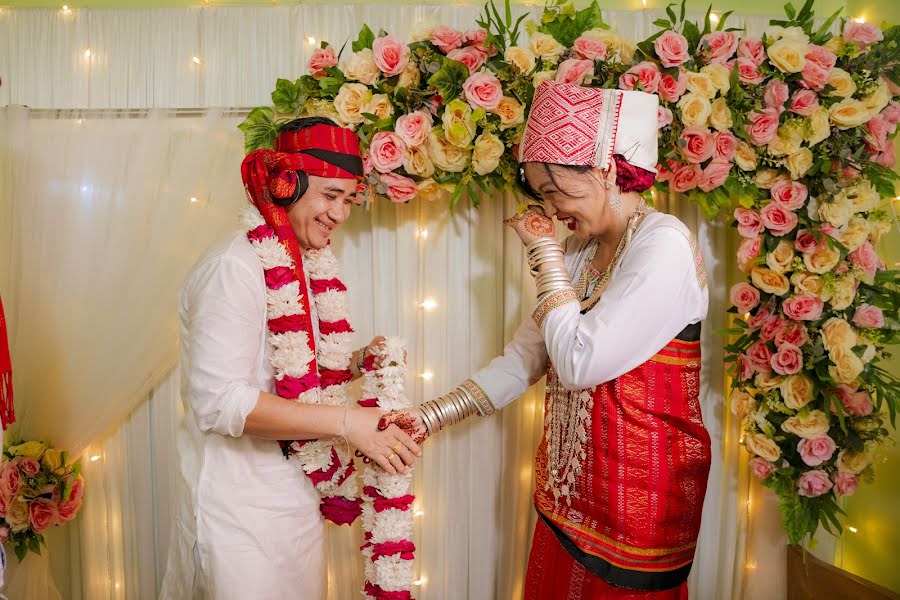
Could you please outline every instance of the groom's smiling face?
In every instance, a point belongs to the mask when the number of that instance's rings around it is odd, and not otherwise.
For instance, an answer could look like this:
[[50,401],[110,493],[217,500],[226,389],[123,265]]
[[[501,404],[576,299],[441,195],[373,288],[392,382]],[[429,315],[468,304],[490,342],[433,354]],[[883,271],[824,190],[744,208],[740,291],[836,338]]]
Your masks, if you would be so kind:
[[288,217],[301,248],[320,249],[326,246],[332,232],[349,217],[352,204],[356,197],[356,180],[309,176],[309,186],[302,196],[288,210]]

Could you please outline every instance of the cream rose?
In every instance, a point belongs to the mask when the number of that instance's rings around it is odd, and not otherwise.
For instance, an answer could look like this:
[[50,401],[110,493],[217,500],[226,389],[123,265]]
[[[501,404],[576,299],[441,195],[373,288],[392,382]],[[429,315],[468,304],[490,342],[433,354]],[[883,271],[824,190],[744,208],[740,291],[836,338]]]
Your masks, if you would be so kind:
[[786,376],[782,383],[780,389],[785,405],[794,410],[798,410],[811,402],[814,398],[814,382],[810,377],[801,373]]
[[829,301],[833,309],[838,310],[842,310],[851,305],[855,298],[857,288],[855,278],[849,274],[840,277],[833,282],[832,287],[832,293]]
[[524,117],[525,105],[521,103],[515,98],[508,96],[503,96],[498,106],[493,112],[500,117],[500,129],[503,130],[516,126],[524,122]]
[[828,418],[823,411],[813,410],[806,414],[800,414],[790,417],[783,422],[781,428],[786,432],[794,434],[806,439],[810,439],[827,433],[830,427]]
[[757,167],[757,155],[754,149],[745,142],[743,141],[738,141],[736,148],[735,161],[739,168],[745,171],[754,171]]
[[[719,131],[729,131],[733,126],[733,117],[725,99],[720,97],[711,104],[711,113],[709,117],[709,122],[712,127]],[[755,164],[755,153],[754,155],[754,166]]]
[[433,201],[441,199],[450,194],[439,184],[432,179],[426,179],[417,183],[417,188],[418,190],[417,197],[423,200],[429,201]]
[[741,420],[745,419],[755,408],[755,401],[752,395],[742,390],[734,390],[731,394],[731,412]]
[[542,83],[550,80],[554,80],[557,74],[557,70],[553,70],[549,71],[541,71],[535,74],[533,78],[533,85],[536,90]]
[[809,118],[810,130],[806,139],[810,146],[814,146],[828,138],[830,135],[830,124],[829,113],[827,109],[823,107],[819,107]]
[[403,165],[408,174],[423,178],[428,178],[433,175],[435,168],[428,155],[427,146],[408,146]]
[[839,452],[838,457],[836,461],[836,465],[839,471],[857,474],[861,473],[867,467],[870,465],[873,459],[871,451],[867,448],[862,452],[856,452],[846,449]]
[[770,61],[781,71],[787,73],[797,73],[803,70],[806,64],[806,59],[805,57],[809,50],[809,46],[807,42],[802,39],[783,37],[770,46],[767,51]]
[[766,268],[755,267],[751,271],[751,278],[753,285],[767,293],[783,296],[789,291],[789,280],[783,275]]
[[473,168],[478,175],[485,175],[495,170],[497,167],[505,149],[503,142],[496,135],[486,132],[479,136],[475,141],[473,155]]
[[394,109],[387,95],[383,94],[375,94],[372,97],[370,102],[362,112],[366,113],[373,114],[380,119],[384,119],[392,115],[394,111]]
[[341,87],[334,101],[334,106],[343,122],[349,124],[357,124],[362,123],[365,118],[362,114],[371,101],[372,95],[368,87],[360,83],[345,83]]
[[836,249],[831,248],[828,244],[820,244],[818,248],[812,253],[803,255],[803,260],[807,270],[813,273],[822,274],[832,270],[840,260],[840,252]]
[[857,100],[850,98],[845,98],[830,107],[829,112],[830,121],[840,129],[847,129],[859,126],[869,120],[870,116],[869,112],[863,103]]
[[833,89],[829,92],[829,96],[845,98],[849,98],[856,92],[857,88],[856,84],[851,75],[845,70],[835,67],[830,74],[828,83]]
[[28,527],[29,521],[28,505],[20,498],[16,498],[9,503],[5,517],[6,522],[9,526],[11,531],[16,532],[24,531]]
[[720,63],[712,63],[701,68],[700,72],[709,76],[715,86],[722,95],[725,95],[730,89],[730,71],[726,66]]
[[868,238],[870,233],[870,225],[866,219],[858,216],[854,216],[850,220],[845,230],[839,235],[839,239],[843,245],[847,247],[849,251],[853,251],[860,247]]
[[844,192],[850,202],[851,209],[854,213],[867,212],[874,210],[877,206],[880,200],[880,195],[874,188],[868,179],[862,178],[856,184],[844,190]]
[[780,449],[775,441],[762,434],[756,433],[752,433],[745,436],[745,445],[749,451],[757,455],[770,462],[774,462],[781,457],[781,453]]
[[861,99],[862,104],[866,107],[870,115],[876,115],[882,111],[891,101],[891,94],[884,79],[880,79],[878,85],[875,90]]
[[443,170],[449,172],[462,172],[465,168],[468,162],[470,156],[470,152],[447,141],[441,128],[437,128],[429,134],[427,142],[429,155],[434,165]]
[[510,64],[520,73],[524,74],[529,73],[534,69],[536,60],[535,55],[530,49],[517,46],[511,46],[506,49],[504,56],[505,61]]
[[780,175],[778,171],[773,169],[764,169],[766,170],[759,171],[754,178],[754,182],[760,189],[770,189],[779,178]]
[[801,179],[809,170],[812,166],[813,162],[813,155],[809,148],[801,148],[788,156],[785,160],[785,166],[790,172],[792,179],[797,180]]
[[687,72],[687,90],[705,97],[710,100],[716,96],[718,91],[717,87],[712,78],[708,73]]
[[775,157],[787,156],[796,152],[800,149],[801,140],[790,134],[792,132],[784,131],[784,125],[779,130],[778,134],[768,143],[767,148],[768,153]]
[[839,228],[847,225],[853,214],[852,203],[846,196],[838,195],[831,201],[820,204],[819,209],[819,217],[823,220]]
[[380,70],[375,62],[372,49],[364,49],[352,55],[348,63],[343,67],[343,71],[347,79],[353,81],[358,81],[367,85],[373,85],[381,74]]
[[827,300],[826,294],[823,293],[824,287],[821,277],[817,275],[804,271],[797,271],[791,275],[790,280],[797,292],[801,294],[805,293],[816,297],[823,301]]
[[828,351],[838,348],[850,349],[857,344],[857,335],[851,325],[844,319],[837,317],[833,317],[824,323],[821,330],[822,334],[823,344]]
[[795,254],[792,242],[782,239],[778,243],[774,250],[766,254],[766,263],[773,272],[784,275],[789,270]]
[[837,347],[829,352],[829,357],[834,364],[828,367],[830,376],[838,383],[844,383],[849,384],[854,382],[864,369],[864,365],[862,361],[852,350],[842,347]]
[[531,51],[538,57],[551,62],[557,62],[565,49],[553,36],[542,33],[535,33],[531,40]]
[[686,127],[705,127],[712,112],[712,106],[708,98],[702,95],[691,92],[685,94],[679,101],[677,106],[681,113],[681,120]]
[[763,371],[757,374],[754,379],[754,382],[757,388],[763,391],[767,391],[773,389],[780,388],[783,380],[782,376],[776,373]]
[[417,87],[421,80],[421,72],[416,61],[410,61],[401,73],[397,85],[398,88],[406,88]]

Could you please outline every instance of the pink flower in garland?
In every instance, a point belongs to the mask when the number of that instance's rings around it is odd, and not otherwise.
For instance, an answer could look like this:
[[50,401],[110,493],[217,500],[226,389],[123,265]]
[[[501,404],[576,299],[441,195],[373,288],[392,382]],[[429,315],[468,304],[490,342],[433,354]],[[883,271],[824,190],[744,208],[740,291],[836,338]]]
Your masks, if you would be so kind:
[[860,328],[884,328],[885,322],[883,311],[876,306],[871,305],[867,303],[863,303],[857,307],[852,319],[853,324]]
[[798,216],[793,212],[785,209],[779,204],[773,202],[767,205],[761,210],[760,215],[762,222],[769,231],[771,235],[778,237],[784,236],[794,229],[798,222]]
[[785,321],[782,327],[775,332],[774,343],[779,347],[783,344],[788,343],[800,348],[809,341],[808,332],[807,328],[803,323],[796,321]]
[[407,177],[394,173],[393,172],[381,174],[381,180],[386,186],[386,195],[394,202],[401,203],[410,201],[416,197],[418,190],[415,181]]
[[825,471],[819,470],[814,470],[803,473],[798,480],[798,492],[800,496],[809,497],[815,497],[820,496],[830,491],[833,485]]
[[810,294],[800,294],[791,297],[784,301],[782,308],[783,312],[788,318],[800,321],[806,320],[813,321],[820,318],[825,305],[822,300]]
[[798,444],[797,449],[804,463],[809,466],[818,466],[831,459],[836,449],[836,445],[833,439],[825,433],[823,435],[811,438],[803,438]]
[[734,210],[734,217],[737,222],[738,232],[741,237],[748,238],[755,238],[761,234],[765,229],[759,214],[755,211],[743,207],[739,207]]
[[701,190],[708,192],[723,185],[730,173],[733,164],[726,160],[714,159],[703,169],[698,185]]
[[712,155],[715,148],[713,135],[709,129],[702,127],[685,127],[681,134],[679,144],[682,153],[690,163],[701,163],[709,159]]
[[703,36],[700,40],[698,46],[698,53],[706,62],[724,64],[734,55],[738,47],[739,42],[734,33],[726,31],[715,31]]
[[476,46],[467,46],[452,50],[447,54],[448,58],[465,64],[470,73],[477,72],[484,64],[488,57],[488,55],[486,51]]
[[759,457],[755,457],[750,461],[751,471],[754,476],[760,479],[764,479],[770,475],[776,469],[774,464]]
[[661,73],[658,85],[658,93],[661,99],[667,102],[676,103],[685,94],[688,79],[683,71],[679,71],[677,78],[667,73]]
[[752,364],[755,371],[759,373],[768,373],[772,371],[770,362],[773,356],[773,352],[765,341],[758,341],[750,346],[747,350],[746,355]]
[[654,41],[654,49],[662,65],[667,68],[680,66],[691,58],[687,39],[683,35],[671,30],[667,30]]
[[818,96],[815,91],[800,89],[795,91],[791,97],[789,107],[789,111],[803,116],[810,116],[818,110],[819,106]]
[[842,471],[838,471],[834,478],[834,490],[837,496],[850,496],[854,494],[859,484],[859,479],[858,475]]
[[745,126],[747,132],[750,136],[752,143],[757,146],[762,146],[767,144],[775,138],[779,123],[779,113],[777,109],[773,108],[767,108],[760,112],[752,112],[748,114],[749,125]]
[[859,23],[852,21],[845,24],[842,36],[844,40],[855,43],[860,49],[866,49],[870,46],[884,39],[882,31],[876,25],[869,23]]
[[619,88],[625,90],[634,90],[640,88],[640,90],[652,94],[657,92],[661,74],[656,64],[648,61],[644,61],[636,64],[619,77]]
[[317,48],[313,53],[308,63],[308,68],[310,72],[316,78],[325,77],[327,74],[324,69],[337,66],[337,57],[333,47],[329,45],[324,48]]
[[784,343],[779,347],[777,351],[771,358],[770,363],[773,370],[780,375],[791,375],[799,372],[803,367],[803,355],[801,350],[792,344]]
[[572,48],[575,53],[581,58],[593,61],[601,61],[606,59],[607,53],[607,47],[605,43],[601,41],[583,37],[579,37],[575,41]]
[[434,29],[431,34],[431,42],[440,50],[446,54],[462,45],[464,41],[464,33],[446,26],[442,26]]
[[760,66],[766,59],[765,49],[760,39],[750,37],[746,37],[739,40],[737,51],[737,56],[747,60],[756,66]]
[[770,189],[770,194],[774,202],[783,208],[788,211],[795,211],[804,206],[808,196],[808,188],[802,183],[785,178],[777,180]]
[[745,282],[740,282],[732,286],[730,293],[730,302],[736,307],[740,313],[747,313],[758,305],[760,298],[759,290]]

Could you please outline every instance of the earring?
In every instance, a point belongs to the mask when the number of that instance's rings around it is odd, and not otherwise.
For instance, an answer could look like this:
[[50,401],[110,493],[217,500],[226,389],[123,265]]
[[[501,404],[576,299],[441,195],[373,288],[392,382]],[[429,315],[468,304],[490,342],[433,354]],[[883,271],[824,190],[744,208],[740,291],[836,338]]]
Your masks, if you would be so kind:
[[621,197],[617,190],[611,187],[608,193],[608,200],[609,204],[612,209],[617,215],[621,216],[623,212]]

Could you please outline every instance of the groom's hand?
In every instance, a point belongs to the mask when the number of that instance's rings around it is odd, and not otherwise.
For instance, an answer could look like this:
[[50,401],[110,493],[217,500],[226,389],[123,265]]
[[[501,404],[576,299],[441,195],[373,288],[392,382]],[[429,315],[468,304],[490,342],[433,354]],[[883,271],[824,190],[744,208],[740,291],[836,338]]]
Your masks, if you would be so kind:
[[389,423],[383,430],[379,425],[383,414],[378,408],[358,408],[351,410],[350,425],[345,437],[356,448],[390,474],[406,474],[416,461],[416,457],[421,456],[421,450],[413,439],[397,426]]

